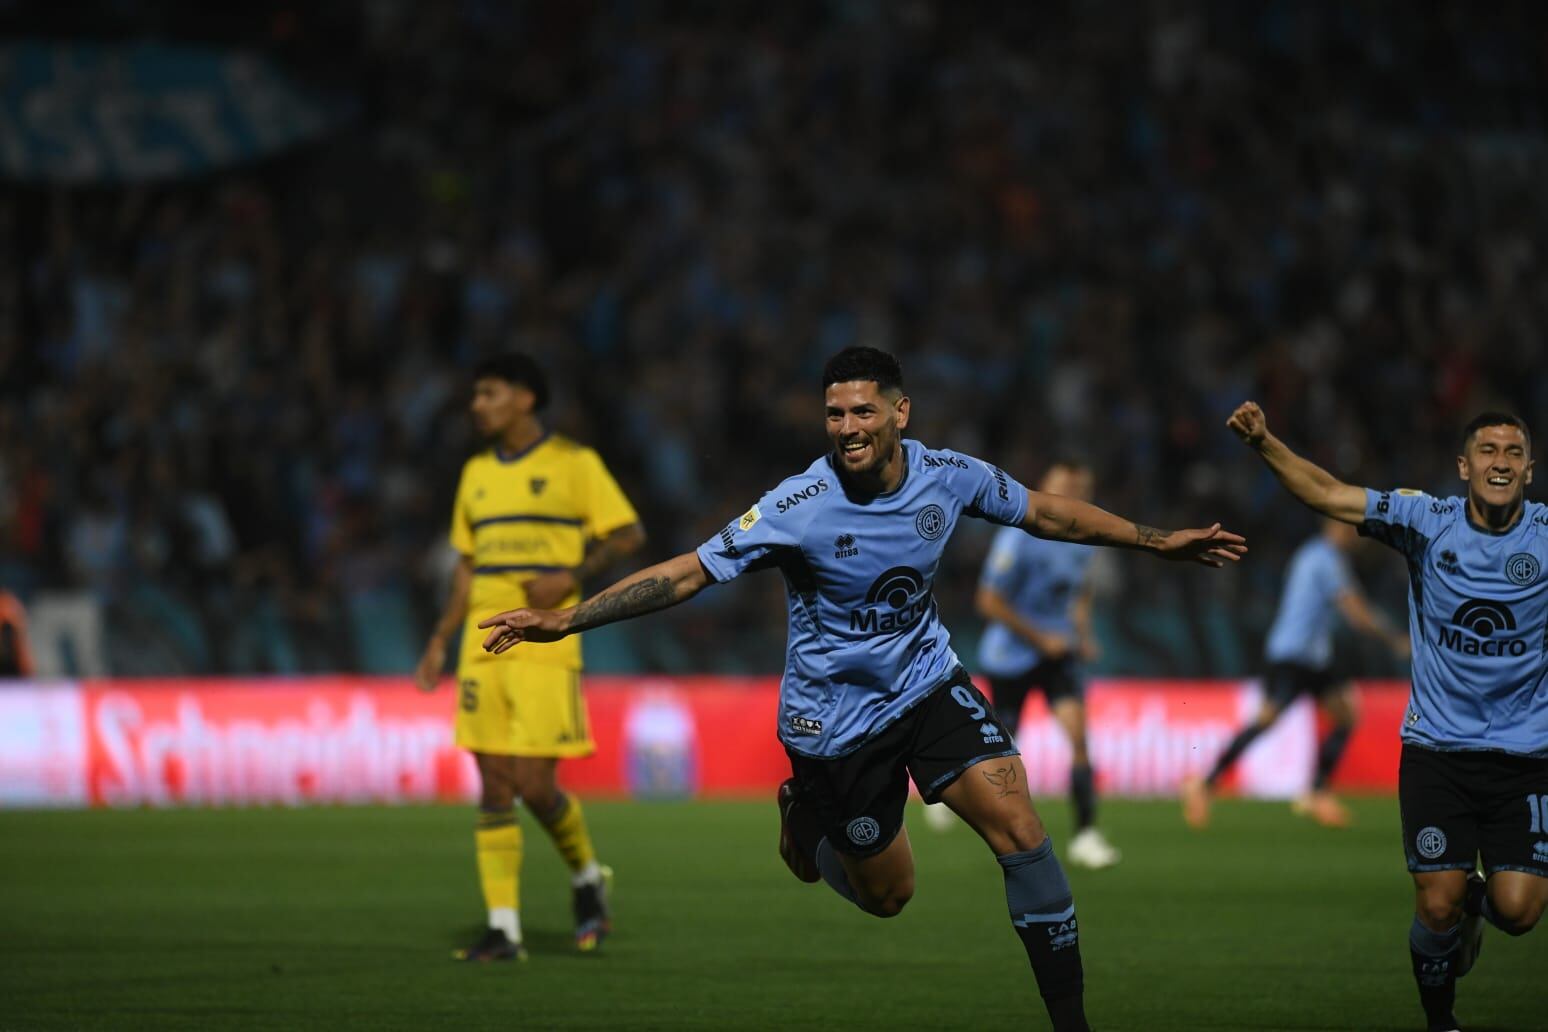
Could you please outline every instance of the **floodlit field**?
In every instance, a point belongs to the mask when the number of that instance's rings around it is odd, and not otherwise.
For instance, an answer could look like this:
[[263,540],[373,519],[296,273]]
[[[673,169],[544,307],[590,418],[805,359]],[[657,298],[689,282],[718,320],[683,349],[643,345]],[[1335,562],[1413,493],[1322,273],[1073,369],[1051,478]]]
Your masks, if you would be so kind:
[[[918,862],[918,895],[901,917],[883,922],[788,874],[775,855],[776,812],[772,803],[588,804],[603,859],[617,867],[616,934],[598,955],[578,956],[569,944],[568,881],[546,839],[528,822],[523,918],[532,960],[522,965],[458,966],[448,953],[479,930],[481,913],[471,859],[472,811],[450,808],[0,813],[0,1029],[482,1029],[1043,1028],[1047,1020],[1006,913],[999,869],[965,826],[940,836],[909,815]],[[1397,838],[1395,800],[1358,800],[1355,829],[1330,832],[1295,819],[1279,804],[1226,803],[1206,833],[1187,833],[1170,803],[1107,803],[1105,824],[1127,859],[1111,872],[1071,872],[1080,916],[1091,1019],[1098,1030],[1422,1029],[1406,951],[1411,895]],[[1480,966],[1461,983],[1458,1013],[1469,1032],[1548,1029],[1548,928],[1516,941],[1490,929]],[[1047,817],[1057,838],[1068,828],[1065,807],[1050,802]]]

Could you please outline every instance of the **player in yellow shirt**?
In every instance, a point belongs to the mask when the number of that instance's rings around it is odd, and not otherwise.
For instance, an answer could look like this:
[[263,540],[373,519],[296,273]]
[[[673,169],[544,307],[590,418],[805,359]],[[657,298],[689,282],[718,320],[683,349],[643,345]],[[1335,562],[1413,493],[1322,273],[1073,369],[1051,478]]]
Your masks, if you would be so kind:
[[483,652],[477,623],[488,616],[521,606],[552,607],[578,603],[582,581],[638,550],[646,539],[634,510],[594,450],[545,429],[539,416],[549,397],[542,369],[526,355],[508,354],[487,359],[475,368],[471,411],[478,430],[493,446],[466,461],[457,492],[449,540],[460,554],[450,598],[418,664],[415,677],[422,690],[433,690],[443,669],[447,643],[460,625],[464,627],[457,668],[456,744],[473,752],[482,781],[475,841],[477,864],[488,913],[488,929],[478,942],[455,955],[464,960],[503,960],[524,957],[518,910],[522,836],[514,804],[519,799],[545,829],[571,870],[577,946],[592,950],[610,930],[604,882],[579,801],[557,785],[558,759],[588,755],[595,750],[580,689],[581,651],[574,639],[532,648],[514,660]]

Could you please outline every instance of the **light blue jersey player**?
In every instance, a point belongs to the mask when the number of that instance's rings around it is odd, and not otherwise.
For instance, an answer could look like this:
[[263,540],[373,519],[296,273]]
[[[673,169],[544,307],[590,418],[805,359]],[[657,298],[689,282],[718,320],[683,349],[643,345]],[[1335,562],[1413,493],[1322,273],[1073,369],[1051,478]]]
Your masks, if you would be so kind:
[[[1401,552],[1409,569],[1410,638],[1413,644],[1412,691],[1403,725],[1399,791],[1405,851],[1416,889],[1416,914],[1410,930],[1411,962],[1429,1029],[1455,1029],[1455,979],[1469,971],[1478,954],[1485,919],[1515,936],[1533,928],[1548,905],[1548,578],[1548,507],[1524,499],[1533,472],[1530,431],[1520,418],[1499,411],[1480,414],[1464,430],[1456,470],[1467,486],[1466,497],[1437,498],[1417,491],[1373,491],[1346,484],[1294,453],[1268,431],[1261,409],[1250,401],[1237,409],[1227,424],[1258,452],[1288,490],[1309,506]],[[1474,872],[1481,858],[1486,878]]]
[[1264,700],[1255,717],[1238,731],[1203,778],[1191,778],[1182,784],[1184,820],[1195,828],[1208,824],[1211,795],[1219,782],[1251,744],[1277,721],[1283,712],[1303,694],[1313,697],[1329,727],[1319,746],[1311,790],[1292,801],[1292,811],[1329,827],[1344,827],[1351,816],[1327,785],[1342,757],[1358,717],[1357,699],[1352,684],[1333,673],[1333,636],[1340,616],[1354,629],[1384,642],[1399,658],[1408,656],[1408,639],[1366,601],[1346,557],[1359,541],[1355,526],[1327,518],[1320,533],[1297,547],[1288,565],[1278,607],[1265,642]]
[[[1019,727],[1026,699],[1032,690],[1040,690],[1071,745],[1070,791],[1075,829],[1066,854],[1073,864],[1102,869],[1117,863],[1122,856],[1096,825],[1096,780],[1087,745],[1084,679],[1081,663],[1097,658],[1097,645],[1091,629],[1090,566],[1095,550],[1085,545],[1030,536],[1012,527],[997,531],[981,572],[974,605],[987,624],[978,652],[978,669],[987,676],[1000,722],[1013,730]],[[1090,501],[1094,487],[1091,470],[1078,461],[1063,458],[1050,466],[1039,483],[1038,491]],[[925,810],[928,818],[943,811],[939,807]]]
[[1027,793],[1025,773],[1010,733],[960,666],[931,592],[946,542],[959,519],[968,515],[1048,537],[1149,550],[1162,557],[1219,566],[1246,551],[1242,538],[1216,527],[1168,533],[1130,523],[1078,500],[1030,492],[984,460],[901,440],[911,408],[895,358],[873,348],[848,348],[829,361],[822,374],[830,452],[769,492],[698,549],[639,572],[569,610],[515,610],[490,619],[485,647],[499,653],[524,640],[544,641],[680,603],[712,584],[758,569],[778,569],[788,591],[789,646],[781,691],[778,732],[792,763],[793,777],[780,786],[780,853],[799,879],[827,884],[870,914],[895,916],[913,895],[914,861],[902,823],[910,775],[928,800],[941,799],[982,835],[1002,868],[1010,914],[1056,1030],[1086,1030],[1078,926],[1069,886]]

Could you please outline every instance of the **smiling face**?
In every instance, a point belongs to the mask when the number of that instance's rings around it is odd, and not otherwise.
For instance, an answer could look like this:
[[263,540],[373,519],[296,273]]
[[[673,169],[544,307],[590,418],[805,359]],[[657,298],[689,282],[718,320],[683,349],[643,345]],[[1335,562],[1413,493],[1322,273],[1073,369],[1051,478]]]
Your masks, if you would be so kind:
[[1505,424],[1480,427],[1469,437],[1463,454],[1457,457],[1459,477],[1468,483],[1470,502],[1481,514],[1488,510],[1513,514],[1523,501],[1525,489],[1532,479],[1533,463],[1529,455],[1526,435],[1518,427]]
[[840,472],[854,479],[883,477],[888,465],[898,459],[902,431],[908,424],[909,399],[899,391],[882,391],[874,380],[853,380],[829,385],[825,390],[826,428],[833,450],[835,463]]

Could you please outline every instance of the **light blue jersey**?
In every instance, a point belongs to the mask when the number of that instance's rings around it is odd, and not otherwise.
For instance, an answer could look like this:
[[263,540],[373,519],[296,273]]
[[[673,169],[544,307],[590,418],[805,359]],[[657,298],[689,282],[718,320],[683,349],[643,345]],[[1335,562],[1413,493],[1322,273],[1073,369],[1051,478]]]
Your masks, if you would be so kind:
[[843,755],[886,727],[950,678],[960,664],[937,613],[932,586],[942,552],[960,516],[969,515],[1008,525],[1020,524],[1026,512],[1028,490],[995,467],[978,459],[904,440],[905,474],[898,488],[884,495],[861,498],[847,495],[827,455],[765,495],[753,507],[697,549],[698,558],[714,581],[725,582],[750,569],[778,568],[785,577],[789,604],[787,659],[780,692],[779,737],[791,750],[821,759]]
[[[1075,635],[1074,606],[1084,586],[1094,550],[1091,546],[1038,538],[1011,527],[997,531],[980,577],[980,585],[992,589],[1038,629],[1066,636]],[[1010,677],[1024,674],[1036,666],[1043,657],[1033,645],[1003,623],[992,620],[979,644],[979,667],[988,675]]]
[[1355,584],[1346,560],[1341,551],[1324,537],[1317,536],[1303,543],[1293,555],[1288,566],[1277,613],[1266,640],[1265,657],[1271,663],[1293,663],[1322,670],[1331,664],[1333,633],[1338,619],[1337,600],[1343,593],[1354,589]]
[[1407,557],[1410,583],[1410,633],[1413,649],[1411,695],[1402,733],[1404,740],[1421,746],[1453,750],[1489,750],[1548,757],[1548,583],[1542,575],[1548,564],[1548,506],[1526,501],[1523,516],[1512,529],[1497,534],[1470,523],[1464,498],[1437,499],[1418,491],[1367,492],[1366,519],[1359,531],[1395,548]]

